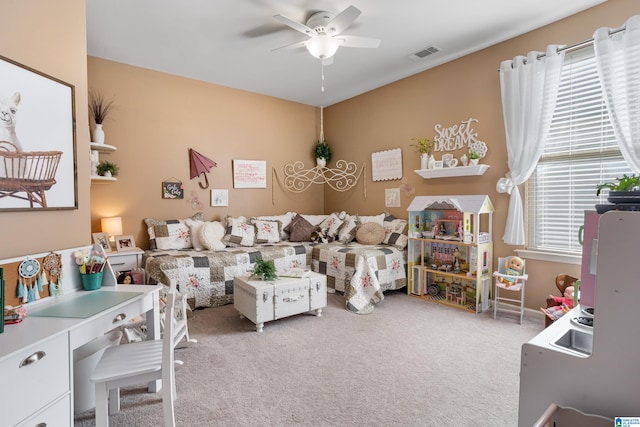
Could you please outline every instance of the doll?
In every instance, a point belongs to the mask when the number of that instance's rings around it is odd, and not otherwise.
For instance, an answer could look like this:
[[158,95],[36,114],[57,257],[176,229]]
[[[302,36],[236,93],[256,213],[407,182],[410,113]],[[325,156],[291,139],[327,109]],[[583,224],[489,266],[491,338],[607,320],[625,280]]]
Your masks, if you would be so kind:
[[504,274],[508,276],[513,276],[515,277],[498,277],[498,280],[503,283],[508,287],[514,284],[516,275],[521,277],[524,266],[524,261],[522,258],[515,256],[510,256],[505,262],[505,269]]
[[565,290],[563,296],[561,297],[550,295],[548,301],[550,300],[557,305],[552,306],[545,309],[541,307],[541,310],[546,316],[555,321],[567,312],[571,310],[574,306],[574,286],[568,286]]

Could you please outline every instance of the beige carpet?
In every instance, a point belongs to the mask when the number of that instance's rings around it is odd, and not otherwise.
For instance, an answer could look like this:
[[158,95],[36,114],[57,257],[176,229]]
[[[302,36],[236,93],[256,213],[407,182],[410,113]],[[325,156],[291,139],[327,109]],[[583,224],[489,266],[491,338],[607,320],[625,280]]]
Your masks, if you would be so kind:
[[[343,296],[330,293],[328,306],[320,318],[306,314],[267,323],[263,333],[257,333],[249,320],[240,318],[232,305],[196,311],[189,325],[191,335],[200,342],[187,348],[177,350],[176,356],[185,362],[176,370],[178,399],[175,404],[177,426],[517,426],[520,352],[521,345],[543,329],[542,317],[525,318],[523,326],[507,315],[494,321],[489,313],[476,315],[418,299],[399,291],[385,292],[385,300],[368,315],[356,315],[345,310]],[[160,394],[149,394],[141,387],[123,390],[122,411],[111,418],[111,426],[162,426]],[[76,417],[75,426],[94,426],[93,410]]]

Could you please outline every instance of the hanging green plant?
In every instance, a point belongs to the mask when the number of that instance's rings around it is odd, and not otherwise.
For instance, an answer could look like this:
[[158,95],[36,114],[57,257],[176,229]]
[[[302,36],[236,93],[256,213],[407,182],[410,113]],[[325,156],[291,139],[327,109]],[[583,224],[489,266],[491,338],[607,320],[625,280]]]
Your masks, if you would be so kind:
[[327,163],[331,160],[332,154],[331,150],[329,146],[325,140],[320,140],[316,145],[314,151],[315,158],[324,158]]
[[254,277],[258,277],[263,280],[267,281],[269,280],[273,280],[277,278],[275,265],[273,261],[265,261],[260,258],[256,258],[255,266],[252,274],[249,279]]

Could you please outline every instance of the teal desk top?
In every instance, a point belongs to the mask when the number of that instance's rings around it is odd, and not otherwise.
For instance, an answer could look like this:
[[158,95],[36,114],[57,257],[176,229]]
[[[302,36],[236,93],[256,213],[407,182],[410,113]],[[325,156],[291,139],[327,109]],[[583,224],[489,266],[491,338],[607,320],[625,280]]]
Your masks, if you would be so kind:
[[88,318],[105,310],[142,294],[141,292],[123,292],[103,291],[98,290],[94,291],[87,291],[87,294],[64,302],[56,303],[37,311],[29,312],[27,316],[42,317],[79,318]]

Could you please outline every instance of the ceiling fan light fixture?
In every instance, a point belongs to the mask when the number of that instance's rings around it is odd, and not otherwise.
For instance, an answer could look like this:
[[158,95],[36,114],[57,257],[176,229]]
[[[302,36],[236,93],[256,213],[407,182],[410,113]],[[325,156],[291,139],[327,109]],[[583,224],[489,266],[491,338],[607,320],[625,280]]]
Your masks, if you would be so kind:
[[306,47],[310,54],[315,57],[322,60],[327,59],[333,56],[336,52],[340,44],[339,41],[328,35],[318,35],[313,37],[306,43]]

